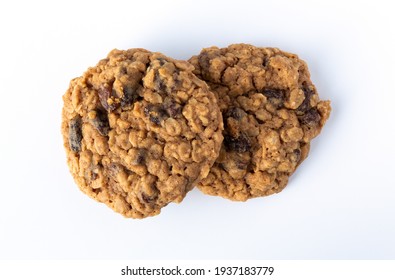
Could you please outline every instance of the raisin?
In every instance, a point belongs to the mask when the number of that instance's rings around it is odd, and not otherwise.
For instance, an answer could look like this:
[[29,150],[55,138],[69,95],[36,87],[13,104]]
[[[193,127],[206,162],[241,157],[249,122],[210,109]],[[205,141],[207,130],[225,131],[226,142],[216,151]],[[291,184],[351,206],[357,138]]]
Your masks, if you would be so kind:
[[159,92],[166,92],[167,87],[166,86],[165,82],[161,79],[159,73],[157,72],[155,72],[155,90]]
[[121,67],[119,72],[121,73],[119,74],[126,75],[127,73],[127,69],[125,67]]
[[131,86],[124,86],[123,91],[123,95],[121,99],[121,107],[125,107],[131,105],[136,101],[139,96],[137,92],[136,88],[135,88]]
[[247,115],[242,109],[235,107],[233,107],[226,111],[224,115],[224,127],[227,132],[232,138],[236,138],[239,136],[241,128],[241,119]]
[[263,95],[264,95],[268,98],[269,102],[278,107],[282,107],[285,100],[285,94],[284,90],[276,89],[264,89],[263,91]]
[[163,59],[165,58],[159,57],[157,59],[159,62],[160,66],[163,66],[166,62],[167,64],[167,60]]
[[198,60],[201,70],[201,74],[204,79],[205,80],[210,81],[214,81],[214,79],[211,75],[210,71],[211,65],[211,60],[213,57],[213,55],[211,55],[207,52],[206,51],[202,51],[200,55],[198,56]]
[[303,88],[302,89],[304,93],[305,97],[304,101],[302,103],[296,110],[298,114],[302,114],[311,108],[310,102],[311,98],[314,94],[314,90],[310,89],[306,84],[303,84]]
[[[174,73],[173,76],[173,84],[171,84],[170,91],[171,92],[175,92],[181,90],[183,90],[183,84],[182,79],[180,79],[178,74],[177,73]],[[177,69],[176,69],[176,72],[180,71]]]
[[156,201],[158,196],[157,195],[151,196],[148,195],[144,193],[142,193],[142,198],[145,203],[152,203]]
[[96,117],[92,120],[91,121],[92,124],[98,131],[102,136],[107,136],[109,132],[110,128],[108,117],[107,113],[105,111],[101,110],[96,110],[95,113],[96,113]]
[[317,109],[315,108],[311,108],[311,109],[307,111],[304,115],[298,117],[302,125],[303,124],[309,126],[314,126],[318,124],[321,119],[321,117]]
[[233,137],[229,135],[225,135],[224,138],[224,144],[226,148],[230,151],[235,151],[239,153],[248,152],[251,148],[251,144],[249,138],[243,133],[239,133],[241,134],[237,137]]
[[299,161],[301,157],[301,150],[299,149],[295,149],[293,152],[293,153],[295,156],[296,162],[300,162]]
[[202,51],[200,55],[198,57],[199,64],[201,67],[203,71],[207,71],[207,73],[209,69],[211,64],[210,63],[210,58],[207,52],[203,51]]
[[118,107],[118,104],[114,103],[109,104],[108,101],[112,96],[113,91],[111,86],[110,86],[106,84],[105,85],[101,85],[99,89],[98,88],[98,93],[99,99],[104,109],[110,112],[114,110]]
[[167,116],[167,114],[165,110],[161,106],[149,104],[144,109],[144,114],[148,117],[151,122],[157,125],[160,125],[161,121],[165,119]]
[[144,149],[140,149],[137,154],[137,156],[133,163],[137,165],[140,165],[144,163],[146,156],[147,151]]
[[268,98],[280,99],[284,99],[284,94],[283,90],[275,89],[264,89],[263,92],[264,95]]
[[269,62],[269,58],[266,56],[263,60],[262,65],[263,67],[267,67],[267,66]]
[[236,120],[240,120],[246,115],[245,111],[237,107],[233,107],[229,109],[228,110],[225,114],[225,117],[228,118],[230,117],[235,119]]
[[174,118],[181,114],[182,112],[182,106],[174,101],[175,100],[167,99],[163,104],[164,109],[169,116],[173,118]]
[[83,137],[82,134],[82,121],[80,117],[79,116],[72,119],[69,124],[69,143],[70,149],[74,152],[79,152],[81,149],[81,142]]

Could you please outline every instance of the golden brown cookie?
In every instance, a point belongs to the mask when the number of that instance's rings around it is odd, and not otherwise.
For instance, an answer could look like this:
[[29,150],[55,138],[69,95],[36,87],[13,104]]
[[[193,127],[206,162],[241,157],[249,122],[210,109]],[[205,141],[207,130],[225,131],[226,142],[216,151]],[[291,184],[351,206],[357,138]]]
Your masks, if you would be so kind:
[[308,156],[310,141],[319,134],[330,114],[331,109],[329,101],[320,101],[315,87],[310,80],[310,76],[306,63],[293,54],[287,53],[275,48],[260,48],[245,44],[235,44],[225,48],[214,47],[203,49],[199,55],[193,57],[188,61],[195,66],[195,74],[207,82],[213,92],[217,95],[224,120],[224,140],[219,156],[207,177],[198,184],[199,189],[207,194],[220,196],[233,200],[244,201],[248,199],[280,192],[286,186],[289,177],[303,160]]
[[64,105],[62,115],[62,131],[68,164],[75,181],[83,192],[127,217],[142,218],[159,214],[162,207],[171,202],[181,202],[188,191],[202,178],[206,177],[219,152],[223,138],[222,134],[223,126],[222,118],[216,98],[206,85],[192,73],[193,68],[189,63],[175,60],[158,53],[152,53],[143,49],[131,49],[126,51],[114,50],[94,67],[90,68],[80,77],[72,80],[69,88],[63,97]]

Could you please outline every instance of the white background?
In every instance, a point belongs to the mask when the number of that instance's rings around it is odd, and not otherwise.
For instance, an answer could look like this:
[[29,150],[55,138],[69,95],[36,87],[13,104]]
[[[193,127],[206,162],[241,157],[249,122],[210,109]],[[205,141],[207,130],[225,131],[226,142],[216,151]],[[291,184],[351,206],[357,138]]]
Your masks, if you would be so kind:
[[[283,259],[395,259],[395,119],[394,115],[395,87],[395,29],[394,10],[387,1],[207,1],[144,1],[47,1],[1,1],[0,9],[0,259]],[[161,52],[178,59],[187,59],[204,47],[215,45],[222,47],[238,42],[277,47],[297,54],[308,63],[312,78],[322,98],[332,100],[333,112],[321,135],[313,141],[310,156],[292,177],[287,188],[280,194],[239,203],[203,195],[195,188],[180,205],[171,204],[158,216],[141,220],[126,219],[82,194],[74,183],[68,170],[60,132],[62,98],[70,79],[80,75],[114,48],[124,49],[138,47]]]

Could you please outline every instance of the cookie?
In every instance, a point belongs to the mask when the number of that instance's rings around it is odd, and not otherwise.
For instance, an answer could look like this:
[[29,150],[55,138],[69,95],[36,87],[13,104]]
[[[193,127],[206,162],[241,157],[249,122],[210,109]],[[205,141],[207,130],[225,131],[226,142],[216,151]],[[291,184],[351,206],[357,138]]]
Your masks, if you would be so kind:
[[275,48],[260,48],[245,44],[235,44],[225,48],[214,47],[203,49],[199,55],[193,57],[188,61],[195,66],[195,74],[207,82],[213,92],[217,95],[223,116],[224,126],[224,141],[219,155],[208,176],[198,184],[198,188],[206,194],[221,196],[232,200],[241,201],[256,197],[264,196],[280,192],[287,184],[289,177],[308,154],[311,140],[319,134],[330,114],[331,109],[329,101],[320,101],[315,87],[310,80],[310,76],[306,63],[293,54],[287,53]]
[[90,68],[80,77],[73,79],[63,97],[64,105],[62,113],[62,131],[69,169],[80,189],[89,196],[127,217],[142,218],[159,214],[162,207],[172,202],[179,203],[200,179],[206,177],[213,163],[218,156],[223,138],[222,133],[223,127],[222,116],[214,94],[210,92],[206,84],[192,73],[193,67],[189,63],[175,60],[158,53],[153,53],[143,49],[131,49],[126,51],[114,50],[94,67]]

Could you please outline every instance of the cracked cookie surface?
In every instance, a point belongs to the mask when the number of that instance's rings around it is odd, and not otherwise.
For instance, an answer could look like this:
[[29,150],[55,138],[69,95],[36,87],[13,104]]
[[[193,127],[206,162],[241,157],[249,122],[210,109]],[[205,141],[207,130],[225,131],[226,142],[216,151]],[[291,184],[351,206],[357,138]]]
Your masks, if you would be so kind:
[[143,49],[131,49],[126,51],[114,50],[94,67],[89,68],[82,76],[72,80],[68,89],[63,97],[64,105],[62,113],[62,131],[69,169],[80,189],[86,194],[127,217],[142,218],[159,214],[162,207],[171,202],[180,202],[197,181],[206,176],[219,153],[222,141],[223,123],[217,100],[206,84],[196,77],[192,72],[193,68],[189,63],[171,59],[159,53],[153,53]]
[[189,61],[195,68],[194,74],[207,82],[213,92],[217,95],[223,116],[224,126],[224,139],[220,154],[207,177],[198,184],[198,188],[206,194],[221,196],[232,200],[243,201],[251,198],[278,193],[287,185],[289,177],[303,160],[307,157],[311,140],[319,134],[330,114],[331,109],[329,101],[320,101],[315,87],[310,80],[310,76],[306,63],[293,54],[287,53],[275,48],[260,48],[245,44],[235,44],[225,48],[214,47],[203,49],[199,55],[192,57]]

